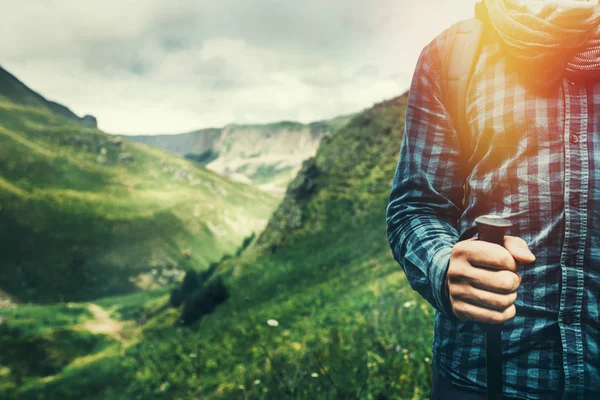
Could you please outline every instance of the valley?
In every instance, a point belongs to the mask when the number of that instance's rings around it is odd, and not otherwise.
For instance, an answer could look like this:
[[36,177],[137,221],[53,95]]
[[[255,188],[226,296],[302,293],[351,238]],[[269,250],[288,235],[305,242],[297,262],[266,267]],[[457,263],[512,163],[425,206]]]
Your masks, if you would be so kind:
[[[0,241],[3,245],[0,289],[5,293],[0,314],[0,347],[4,349],[0,362],[0,397],[12,400],[57,399],[337,399],[342,398],[423,399],[429,391],[433,309],[411,289],[398,265],[393,261],[385,233],[385,211],[400,145],[406,99],[404,95],[359,112],[312,144],[313,157],[294,159],[296,173],[267,174],[269,179],[239,182],[177,154],[177,149],[160,149],[104,133],[41,107],[27,106],[3,98],[0,103]],[[209,292],[203,292],[207,310],[197,321],[183,325],[182,316],[189,303],[174,302],[173,295],[193,269],[200,277],[196,294],[212,283],[223,281],[228,295],[216,302]],[[253,146],[233,134],[232,147],[231,159],[225,154],[204,164],[245,166],[241,149]],[[244,135],[263,135],[257,129],[239,128]],[[267,185],[285,187],[283,198]],[[288,140],[292,127],[280,135]]]

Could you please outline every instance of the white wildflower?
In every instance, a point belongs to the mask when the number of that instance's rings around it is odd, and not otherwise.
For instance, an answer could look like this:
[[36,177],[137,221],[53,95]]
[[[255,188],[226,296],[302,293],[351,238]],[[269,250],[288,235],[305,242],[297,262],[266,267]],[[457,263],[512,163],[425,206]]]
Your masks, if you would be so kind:
[[318,373],[314,372],[311,374],[311,377],[316,378],[319,376]]
[[412,307],[415,303],[415,301],[408,301],[403,304],[404,309],[405,308],[408,308]]
[[430,361],[431,361],[429,357],[425,357],[425,359],[424,359],[426,363],[430,363]]
[[273,326],[275,327],[279,325],[278,321],[273,319],[269,319],[267,322],[267,323],[269,326]]
[[258,379],[257,379],[254,381],[254,385],[258,385],[262,382]]
[[193,353],[189,354],[189,357],[192,358],[196,358],[197,356],[197,354],[196,353]]

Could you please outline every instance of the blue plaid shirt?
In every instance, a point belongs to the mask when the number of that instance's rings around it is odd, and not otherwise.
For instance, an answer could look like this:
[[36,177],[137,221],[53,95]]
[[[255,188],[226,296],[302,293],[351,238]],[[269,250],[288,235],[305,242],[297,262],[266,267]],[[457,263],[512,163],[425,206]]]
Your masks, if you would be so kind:
[[[516,302],[516,316],[505,324],[502,332],[504,389],[506,396],[523,399],[597,399],[600,393],[600,80],[586,83],[564,79],[544,94],[529,90],[507,64],[497,41],[485,40],[467,94],[466,109],[469,131],[470,148],[463,151],[440,88],[440,53],[445,37],[445,31],[422,50],[410,88],[406,113],[406,124],[387,214],[388,238],[395,258],[403,269],[411,286],[436,308],[432,354],[441,374],[456,386],[486,391],[484,332],[478,323],[460,321],[453,315],[443,284],[453,246],[457,241],[476,236],[474,218],[484,214],[495,214],[510,220],[513,226],[507,234],[523,238],[536,256],[536,262],[519,266],[522,281]],[[463,206],[464,182],[470,187]]]

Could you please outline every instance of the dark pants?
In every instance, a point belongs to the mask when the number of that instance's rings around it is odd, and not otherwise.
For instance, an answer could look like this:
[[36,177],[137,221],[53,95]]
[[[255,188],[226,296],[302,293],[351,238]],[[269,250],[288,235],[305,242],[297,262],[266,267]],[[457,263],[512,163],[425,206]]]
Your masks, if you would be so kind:
[[430,400],[485,400],[486,396],[485,393],[477,392],[454,386],[441,376],[434,362],[432,364],[432,386]]

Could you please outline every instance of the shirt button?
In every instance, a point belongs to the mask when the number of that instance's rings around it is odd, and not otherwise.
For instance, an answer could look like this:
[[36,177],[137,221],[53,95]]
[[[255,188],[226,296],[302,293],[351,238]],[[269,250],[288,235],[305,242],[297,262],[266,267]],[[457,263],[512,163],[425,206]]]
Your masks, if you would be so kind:
[[568,257],[566,260],[566,265],[569,266],[574,266],[575,264],[575,259],[571,257]]
[[579,206],[579,196],[576,195],[572,195],[569,201],[571,205],[575,207]]
[[565,317],[564,315],[563,321],[565,325],[571,325],[574,321],[573,317],[570,315],[566,315]]
[[577,83],[573,81],[569,81],[569,83],[571,86],[575,86],[576,84]]
[[575,134],[571,134],[573,135],[570,135],[570,142],[575,144],[579,142],[579,136]]

